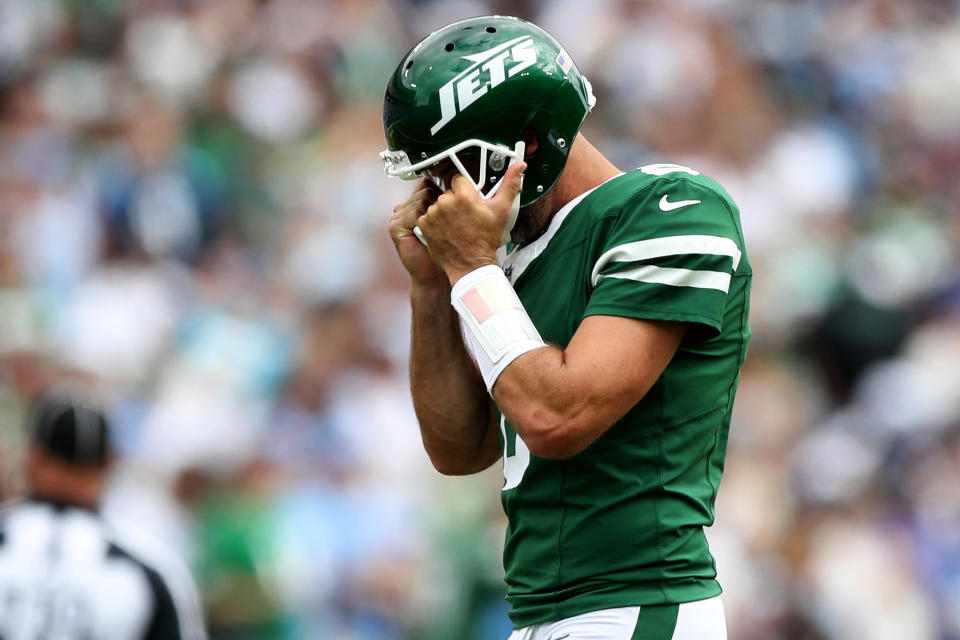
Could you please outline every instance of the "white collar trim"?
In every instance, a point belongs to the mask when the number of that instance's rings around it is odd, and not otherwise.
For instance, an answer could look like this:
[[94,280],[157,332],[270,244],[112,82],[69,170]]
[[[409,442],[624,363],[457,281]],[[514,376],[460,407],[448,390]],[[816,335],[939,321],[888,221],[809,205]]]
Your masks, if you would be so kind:
[[566,218],[576,206],[596,189],[603,184],[623,175],[625,175],[621,172],[598,185],[584,192],[567,203],[555,214],[544,233],[532,243],[526,246],[515,249],[512,253],[498,256],[500,264],[512,285],[537,257],[545,250],[552,239],[556,234]]

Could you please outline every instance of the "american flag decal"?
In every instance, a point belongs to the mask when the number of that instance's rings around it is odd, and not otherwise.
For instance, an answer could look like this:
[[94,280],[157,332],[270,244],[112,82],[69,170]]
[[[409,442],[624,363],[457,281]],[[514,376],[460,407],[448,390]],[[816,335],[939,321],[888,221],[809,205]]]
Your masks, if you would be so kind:
[[561,49],[556,58],[556,63],[565,73],[569,73],[571,69],[573,64],[572,60],[565,50]]
[[495,311],[493,310],[477,286],[464,294],[461,299],[479,325],[487,320],[494,315]]
[[478,324],[482,324],[501,312],[518,308],[519,303],[509,286],[505,292],[498,282],[487,280],[479,283],[462,295],[460,299],[474,319]]

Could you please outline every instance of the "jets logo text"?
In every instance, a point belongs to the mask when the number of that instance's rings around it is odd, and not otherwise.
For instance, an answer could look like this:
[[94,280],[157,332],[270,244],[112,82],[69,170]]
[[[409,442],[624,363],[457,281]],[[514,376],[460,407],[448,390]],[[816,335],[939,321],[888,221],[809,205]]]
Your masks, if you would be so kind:
[[[474,64],[448,82],[439,90],[441,117],[431,128],[431,135],[434,135],[451,121],[458,113],[463,111],[481,97],[521,71],[537,62],[537,55],[532,38],[528,36],[522,36],[480,53],[462,56]],[[507,61],[508,57],[513,63],[508,68]]]

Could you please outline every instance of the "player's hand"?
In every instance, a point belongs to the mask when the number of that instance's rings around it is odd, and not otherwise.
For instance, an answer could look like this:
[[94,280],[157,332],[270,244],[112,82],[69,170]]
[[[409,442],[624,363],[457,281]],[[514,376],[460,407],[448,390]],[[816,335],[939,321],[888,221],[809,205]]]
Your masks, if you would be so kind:
[[485,265],[497,264],[496,251],[500,246],[515,197],[521,188],[523,172],[527,165],[523,162],[517,162],[510,166],[502,179],[504,182],[492,199],[483,199],[468,179],[459,174],[454,176],[448,189],[431,204],[417,223],[427,242],[432,260],[444,270],[452,286],[463,275]]
[[409,199],[395,206],[390,220],[389,231],[400,259],[415,284],[428,284],[441,283],[446,286],[446,277],[444,273],[431,257],[423,243],[414,234],[413,229],[430,206],[434,204],[441,193],[440,188],[429,179],[422,179],[417,184]]

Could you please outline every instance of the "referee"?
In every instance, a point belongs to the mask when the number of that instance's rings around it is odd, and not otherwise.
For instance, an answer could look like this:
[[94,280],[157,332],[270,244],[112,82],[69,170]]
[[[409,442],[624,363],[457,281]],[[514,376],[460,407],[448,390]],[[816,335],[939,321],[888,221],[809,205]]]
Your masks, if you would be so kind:
[[26,467],[29,497],[0,511],[0,640],[202,640],[206,638],[198,597],[190,575],[177,558],[138,535],[107,524],[97,509],[111,461],[107,422],[102,412],[67,392],[51,392],[39,399],[31,422]]

